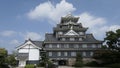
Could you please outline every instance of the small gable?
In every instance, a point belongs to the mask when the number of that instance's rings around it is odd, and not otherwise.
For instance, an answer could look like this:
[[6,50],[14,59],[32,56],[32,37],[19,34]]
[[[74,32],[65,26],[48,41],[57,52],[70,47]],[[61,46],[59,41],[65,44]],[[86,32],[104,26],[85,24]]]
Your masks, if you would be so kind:
[[80,35],[74,31],[75,30],[71,30],[69,31],[64,35]]
[[40,49],[41,48],[37,46],[39,45],[37,45],[30,40],[26,41],[25,43],[15,49],[19,49],[26,48],[24,49],[32,48],[36,48]]

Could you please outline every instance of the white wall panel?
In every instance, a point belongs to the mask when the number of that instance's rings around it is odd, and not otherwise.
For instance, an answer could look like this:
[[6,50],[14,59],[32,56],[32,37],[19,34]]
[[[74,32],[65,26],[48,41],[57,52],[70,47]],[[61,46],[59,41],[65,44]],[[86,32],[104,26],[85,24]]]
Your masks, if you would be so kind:
[[18,52],[21,53],[28,53],[29,51],[29,49],[19,49]]
[[29,60],[39,60],[39,49],[31,49],[29,52]]

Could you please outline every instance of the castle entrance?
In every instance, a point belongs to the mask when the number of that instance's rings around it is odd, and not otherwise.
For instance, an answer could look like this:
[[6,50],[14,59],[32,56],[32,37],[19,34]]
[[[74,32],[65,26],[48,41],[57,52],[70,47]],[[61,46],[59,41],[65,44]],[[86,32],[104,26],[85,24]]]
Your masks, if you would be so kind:
[[58,60],[58,64],[61,65],[67,65],[67,60]]

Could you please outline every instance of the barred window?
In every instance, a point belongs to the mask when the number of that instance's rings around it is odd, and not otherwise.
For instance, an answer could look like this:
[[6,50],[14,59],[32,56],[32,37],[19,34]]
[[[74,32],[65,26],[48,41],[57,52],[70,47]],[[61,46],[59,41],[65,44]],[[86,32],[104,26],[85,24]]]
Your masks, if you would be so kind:
[[71,52],[71,56],[76,56],[76,52]]
[[61,52],[58,52],[58,56],[61,56]]
[[76,39],[74,38],[70,38],[70,41],[74,41]]
[[83,44],[82,47],[83,48],[87,48],[87,44]]
[[67,56],[69,54],[66,52],[64,52],[64,56]]
[[52,52],[49,52],[49,56],[52,56]]
[[49,48],[52,48],[52,44],[49,44]]
[[79,48],[79,46],[80,45],[76,44],[75,43],[74,48]]
[[85,56],[86,56],[86,52],[83,52],[82,55]]
[[92,44],[92,48],[96,48],[96,45],[94,44]]

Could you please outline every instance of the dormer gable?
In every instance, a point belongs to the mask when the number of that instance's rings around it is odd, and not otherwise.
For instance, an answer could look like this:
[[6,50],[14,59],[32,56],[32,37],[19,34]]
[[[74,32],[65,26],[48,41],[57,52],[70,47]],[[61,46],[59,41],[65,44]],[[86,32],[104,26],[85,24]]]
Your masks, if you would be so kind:
[[73,30],[73,26],[71,26],[70,29],[65,35],[80,35],[77,33]]

